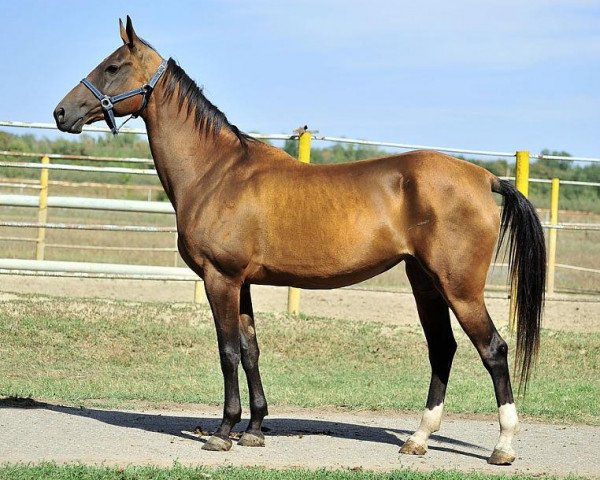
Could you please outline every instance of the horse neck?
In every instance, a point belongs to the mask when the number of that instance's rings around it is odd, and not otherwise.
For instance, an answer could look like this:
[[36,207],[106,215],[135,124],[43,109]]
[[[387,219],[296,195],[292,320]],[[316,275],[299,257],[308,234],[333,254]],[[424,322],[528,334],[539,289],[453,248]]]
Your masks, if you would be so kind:
[[213,176],[221,173],[239,159],[242,153],[242,148],[236,136],[225,127],[220,132],[205,131],[194,123],[194,115],[187,115],[185,109],[180,109],[175,94],[167,100],[159,84],[153,92],[149,102],[141,116],[145,122],[151,151],[157,172],[165,191],[175,208],[189,186],[193,184],[202,189],[201,182],[210,182]]

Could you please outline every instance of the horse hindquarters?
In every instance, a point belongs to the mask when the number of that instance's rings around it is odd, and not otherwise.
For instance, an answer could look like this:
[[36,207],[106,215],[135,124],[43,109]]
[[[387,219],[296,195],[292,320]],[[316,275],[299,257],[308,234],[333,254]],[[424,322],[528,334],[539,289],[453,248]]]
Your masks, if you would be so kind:
[[[490,192],[487,198],[475,197],[457,192],[455,197],[440,203],[435,213],[437,221],[415,243],[415,260],[425,272],[454,313],[460,324],[476,348],[484,365],[491,377],[499,410],[501,436],[488,462],[496,464],[510,464],[515,457],[511,444],[512,437],[516,431],[518,423],[510,379],[507,358],[507,345],[498,333],[487,311],[484,301],[484,288],[498,233],[498,213]],[[444,317],[438,316],[438,329],[445,321]]]

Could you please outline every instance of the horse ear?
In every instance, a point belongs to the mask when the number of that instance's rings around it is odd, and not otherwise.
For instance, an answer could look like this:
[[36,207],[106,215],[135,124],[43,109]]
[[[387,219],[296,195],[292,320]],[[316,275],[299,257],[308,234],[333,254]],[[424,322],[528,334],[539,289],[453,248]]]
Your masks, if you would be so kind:
[[124,44],[129,44],[129,38],[124,25],[123,24],[122,20],[119,18],[120,35],[122,40],[123,40]]
[[132,47],[137,43],[138,39],[137,35],[134,30],[131,18],[127,15],[126,24],[125,28],[121,19],[119,19],[120,35],[125,45]]
[[135,32],[133,26],[132,21],[129,15],[127,15],[126,24],[126,30],[127,38],[129,39],[128,46],[131,47],[135,46],[138,40],[137,34]]

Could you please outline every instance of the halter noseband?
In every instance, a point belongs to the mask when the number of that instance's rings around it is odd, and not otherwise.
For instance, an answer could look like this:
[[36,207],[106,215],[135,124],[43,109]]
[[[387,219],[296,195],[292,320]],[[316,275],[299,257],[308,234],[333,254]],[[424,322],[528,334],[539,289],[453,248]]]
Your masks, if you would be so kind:
[[[104,113],[105,120],[113,135],[117,135],[121,127],[132,118],[137,118],[146,106],[150,95],[159,80],[167,68],[167,60],[163,60],[150,80],[141,87],[136,89],[112,96],[105,95],[86,78],[82,79],[81,83],[88,88],[99,101]],[[114,104],[137,95],[143,95],[142,105],[138,111],[132,114],[117,128],[113,108]]]

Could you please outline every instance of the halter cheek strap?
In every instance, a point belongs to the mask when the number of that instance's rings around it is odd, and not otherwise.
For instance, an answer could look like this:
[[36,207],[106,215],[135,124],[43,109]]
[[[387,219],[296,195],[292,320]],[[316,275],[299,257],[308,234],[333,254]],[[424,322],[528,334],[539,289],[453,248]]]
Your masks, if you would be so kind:
[[[117,135],[121,127],[132,118],[137,118],[146,106],[150,96],[160,78],[166,70],[167,66],[167,60],[163,60],[154,74],[148,82],[139,88],[112,96],[104,94],[86,78],[80,82],[88,88],[99,101],[104,113],[105,120],[113,135]],[[114,104],[137,95],[143,95],[142,104],[138,111],[132,114],[117,128],[113,109]]]

